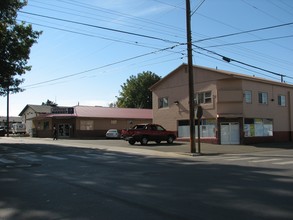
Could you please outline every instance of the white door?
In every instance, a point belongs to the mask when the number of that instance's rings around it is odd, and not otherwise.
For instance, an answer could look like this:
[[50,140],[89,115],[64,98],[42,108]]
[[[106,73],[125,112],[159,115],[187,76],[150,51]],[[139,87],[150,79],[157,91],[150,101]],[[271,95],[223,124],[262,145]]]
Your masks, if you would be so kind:
[[221,144],[240,144],[240,132],[239,123],[237,122],[224,122],[226,123],[221,123]]

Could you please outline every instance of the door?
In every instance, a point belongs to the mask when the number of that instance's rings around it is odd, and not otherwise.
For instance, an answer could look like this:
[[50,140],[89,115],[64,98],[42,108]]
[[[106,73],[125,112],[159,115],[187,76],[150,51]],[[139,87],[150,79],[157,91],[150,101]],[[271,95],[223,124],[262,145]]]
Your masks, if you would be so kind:
[[65,137],[70,137],[70,125],[68,124],[59,124],[58,127],[58,135],[60,138]]
[[239,123],[237,122],[224,122],[222,123],[221,124],[221,144],[240,144],[240,132]]

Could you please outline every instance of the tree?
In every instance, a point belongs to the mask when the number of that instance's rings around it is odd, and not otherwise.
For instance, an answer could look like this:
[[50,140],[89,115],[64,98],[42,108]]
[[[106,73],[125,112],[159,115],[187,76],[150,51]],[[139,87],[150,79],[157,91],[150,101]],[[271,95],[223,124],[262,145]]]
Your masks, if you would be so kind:
[[36,43],[39,36],[40,36],[41,32],[33,31],[32,26],[25,23],[26,22],[17,23],[16,19],[18,11],[27,4],[27,0],[1,0],[0,3],[0,96],[6,95],[8,88],[11,93],[15,93],[23,91],[19,86],[24,82],[24,79],[18,77],[31,70],[31,66],[27,65],[29,59],[30,49],[34,43]]
[[50,106],[54,107],[58,106],[56,105],[59,105],[54,102],[48,99],[47,100],[46,102],[42,102],[42,105]]
[[117,99],[117,107],[132,108],[140,108],[151,109],[152,107],[152,93],[149,89],[150,85],[151,86],[161,79],[161,77],[149,71],[138,73],[137,77],[133,75],[121,86],[122,90],[120,93],[120,95]]

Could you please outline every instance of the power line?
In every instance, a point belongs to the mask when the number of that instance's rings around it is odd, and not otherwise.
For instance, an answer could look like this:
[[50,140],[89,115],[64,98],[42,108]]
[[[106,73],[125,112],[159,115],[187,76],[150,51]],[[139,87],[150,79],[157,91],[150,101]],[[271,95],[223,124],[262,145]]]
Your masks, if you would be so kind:
[[151,1],[157,2],[161,4],[167,5],[175,8],[181,9],[185,11],[185,8],[183,7],[178,6],[174,5],[164,2],[157,0],[153,0]]
[[[274,77],[258,72],[254,70],[252,70],[247,68],[233,63],[229,63],[229,64],[242,69],[247,70],[251,72],[257,73],[257,74],[265,76],[269,78],[276,79],[274,80],[279,80],[279,78]],[[225,62],[223,59],[221,59],[211,56],[207,54],[205,54],[196,50],[193,50],[194,52],[210,58],[212,59],[216,59],[214,60]]]
[[268,38],[256,40],[245,41],[232,43],[220,44],[218,45],[206,46],[206,48],[218,47],[227,46],[235,45],[240,44],[252,43],[265,41],[272,40],[280,39],[289,38],[293,37],[293,35],[285,35],[287,36],[283,36]]
[[202,5],[205,1],[206,0],[202,0],[202,2],[195,8],[191,14],[192,17],[193,15]]
[[182,44],[178,44],[173,46],[161,49],[147,53],[139,55],[129,58],[125,59],[115,62],[98,67],[83,71],[76,73],[71,74],[45,81],[29,85],[23,87],[24,89],[28,87],[34,87],[38,85],[42,85],[48,83],[53,82],[64,79],[79,75],[94,71],[100,69],[115,65],[122,63],[139,58],[153,54],[164,51],[169,50],[181,45]]
[[254,68],[268,73],[279,76],[281,77],[281,81],[283,82],[283,78],[285,77],[293,79],[293,77],[290,77],[283,74],[277,73],[273,71],[272,71],[259,67],[243,62],[232,58],[227,57],[215,52],[198,46],[194,45],[197,48],[213,54],[219,56],[225,61],[230,62],[232,61],[243,65],[248,66],[252,68]]
[[204,41],[217,39],[221,38],[234,36],[242,34],[250,33],[264,30],[268,30],[270,29],[282,27],[286,26],[293,25],[293,22],[288,22],[290,23],[286,23],[272,26],[266,27],[255,29],[244,31],[233,33],[217,36],[207,38],[199,40],[193,41],[193,43],[203,42]]
[[[159,50],[161,49],[157,47],[144,45],[136,41],[136,42],[127,41],[123,40],[116,39],[107,37],[99,36],[92,34],[84,33],[76,31],[74,31],[62,28],[55,27],[47,25],[44,25],[32,22],[27,22],[31,24],[40,26],[48,28],[57,30],[71,33],[76,34],[77,34],[89,37],[93,37],[97,38],[114,42],[122,43],[130,45],[142,47],[150,49]],[[176,54],[183,54],[183,52],[177,51],[173,51],[165,50]],[[184,43],[180,44],[183,45],[184,45]]]
[[[154,24],[158,26],[176,30],[183,31],[183,29],[167,24],[156,21],[150,20],[151,19],[141,18],[136,16],[130,15],[126,13],[119,12],[112,10],[96,6],[96,5],[94,6],[89,4],[81,3],[77,1],[73,0],[58,0],[60,1],[70,5],[73,5],[85,8],[103,12],[104,13],[112,14],[116,16],[118,15],[119,16],[127,18],[130,18],[134,20],[140,21],[151,24]],[[167,3],[164,3],[160,2],[163,4],[168,5]],[[172,6],[174,7],[176,7],[177,6]],[[182,9],[186,10],[183,8],[182,8]],[[73,3],[76,2],[75,4]],[[154,1],[156,0],[152,0]],[[159,2],[158,0],[157,2]],[[173,5],[169,5],[171,6]]]
[[[93,17],[92,17],[88,15],[93,15],[96,17],[103,17],[98,20],[105,22],[109,22],[109,20],[105,20],[105,16],[98,16],[97,14],[93,14],[88,12],[87,13],[86,15],[80,15],[85,13],[85,12],[71,8],[69,8],[61,6],[57,6],[53,4],[50,4],[42,2],[42,4],[54,7],[58,7],[58,9],[54,9],[46,7],[30,4],[31,7],[35,7],[41,9],[48,10],[51,12],[56,12],[69,15],[90,19],[97,21],[97,19]],[[116,15],[117,14],[122,17],[129,18],[133,20],[139,21],[141,22],[154,24],[161,28],[157,28],[147,29],[145,25],[141,26],[144,28],[139,27],[142,29],[158,33],[163,34],[170,33],[168,34],[174,37],[179,37],[181,36],[177,36],[174,32],[170,32],[170,29],[175,29],[175,27],[167,25],[164,25],[160,23],[156,22],[151,23],[149,20],[144,20],[140,18],[132,17],[129,15],[127,16],[123,14],[121,15],[117,12],[115,13],[111,11],[105,10],[99,10],[95,8],[91,8],[91,9],[101,11],[102,13],[106,13],[112,15],[112,14]],[[134,22],[123,23],[123,21],[121,25],[132,28],[136,28],[137,30],[137,24],[136,27]],[[69,12],[62,10],[59,9],[61,8],[66,10],[70,10]],[[71,11],[77,12],[80,14],[72,13],[73,12]],[[64,2],[68,5],[70,3]],[[71,5],[76,5],[72,3],[71,1]],[[163,26],[164,30],[161,30]],[[128,24],[133,23],[133,25]],[[78,6],[81,7],[83,6]]]
[[158,48],[157,48],[140,44],[136,41],[137,42],[134,42],[123,40],[106,37],[102,36],[98,36],[93,34],[76,31],[70,30],[63,28],[55,27],[47,25],[37,23],[33,22],[29,22],[25,21],[28,23],[39,26],[56,30],[70,33],[75,34],[82,35],[84,36],[97,38],[114,42],[122,43],[131,45],[143,47],[153,49],[160,49]]
[[56,20],[64,22],[76,24],[86,26],[100,29],[109,31],[116,32],[124,34],[136,36],[146,38],[155,40],[159,40],[165,42],[171,43],[180,44],[179,42],[172,41],[165,39],[151,36],[142,34],[132,33],[134,32],[125,31],[117,29],[110,28],[101,26],[84,23],[75,21],[67,20],[68,19],[55,18],[50,16],[42,15],[39,14],[22,11],[18,11],[21,13],[32,15],[45,18]]

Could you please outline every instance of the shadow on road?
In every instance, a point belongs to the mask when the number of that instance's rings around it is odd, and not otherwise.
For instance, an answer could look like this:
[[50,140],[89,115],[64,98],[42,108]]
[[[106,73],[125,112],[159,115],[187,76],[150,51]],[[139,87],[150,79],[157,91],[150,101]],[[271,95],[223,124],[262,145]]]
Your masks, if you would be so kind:
[[265,168],[207,163],[199,160],[186,160],[182,158],[169,158],[130,154],[97,149],[83,148],[42,144],[0,144],[0,155],[8,160],[14,160],[18,164],[38,164],[38,166],[0,166],[0,219],[11,220],[58,219],[139,219],[181,219],[241,219],[293,219],[293,181],[292,172],[285,169]]

